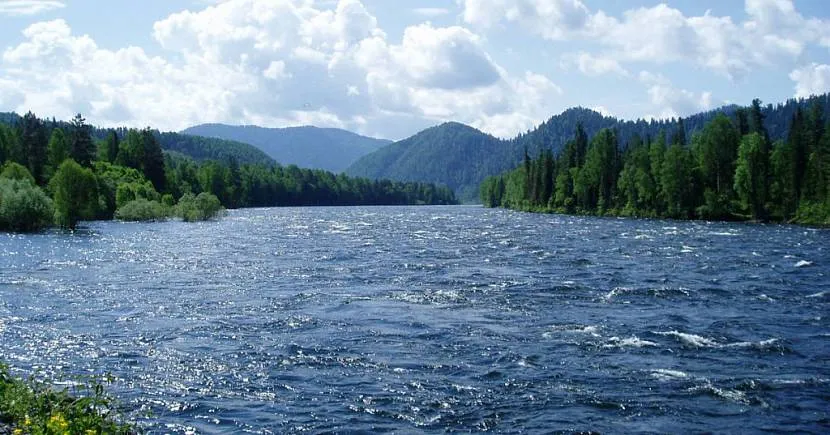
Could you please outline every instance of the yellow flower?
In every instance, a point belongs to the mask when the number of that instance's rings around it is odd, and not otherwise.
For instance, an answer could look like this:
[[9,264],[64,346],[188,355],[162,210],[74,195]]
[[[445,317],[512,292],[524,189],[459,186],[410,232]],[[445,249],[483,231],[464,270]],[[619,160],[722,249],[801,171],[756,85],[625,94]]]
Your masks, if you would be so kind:
[[15,435],[23,435],[23,430],[19,428],[17,428],[13,430],[12,434]]
[[29,416],[27,414],[24,419],[23,426],[26,427],[31,426],[31,420]]
[[58,413],[52,415],[47,423],[47,432],[58,435],[69,435],[69,424],[66,420],[62,414]]
[[85,432],[85,435],[97,435],[97,432],[91,429],[87,429]]

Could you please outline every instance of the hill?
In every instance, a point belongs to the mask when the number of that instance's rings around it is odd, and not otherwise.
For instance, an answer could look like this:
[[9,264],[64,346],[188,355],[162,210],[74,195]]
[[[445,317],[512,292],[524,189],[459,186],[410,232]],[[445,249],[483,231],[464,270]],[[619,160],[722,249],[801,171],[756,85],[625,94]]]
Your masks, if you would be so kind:
[[[423,131],[411,137],[389,145],[360,159],[346,170],[348,175],[411,181],[426,181],[445,184],[455,190],[460,200],[467,202],[478,201],[478,187],[485,178],[515,168],[523,159],[525,150],[534,157],[544,150],[560,151],[568,141],[573,139],[577,123],[581,123],[588,136],[592,137],[603,128],[615,129],[623,147],[635,134],[643,138],[677,134],[683,125],[682,133],[688,137],[700,130],[720,112],[734,118],[742,108],[734,104],[714,110],[676,119],[628,121],[606,116],[587,108],[571,108],[551,118],[534,129],[509,140],[498,139],[458,123],[447,123]],[[762,111],[765,117],[764,123],[772,140],[784,138],[796,107],[806,108],[811,100],[789,100],[784,103],[764,106]],[[826,107],[829,94],[813,98],[822,101]]]
[[237,141],[250,144],[258,148],[283,165],[294,164],[301,167],[322,169],[334,172],[341,172],[358,159],[392,142],[391,141],[366,137],[342,129],[310,127],[266,128],[255,126],[233,126],[221,124],[202,124],[182,131],[183,134],[203,136]]
[[360,159],[346,170],[348,175],[375,179],[385,178],[402,181],[412,181],[433,182],[443,184],[454,190],[462,197],[476,195],[477,189],[470,190],[471,186],[476,186],[484,174],[498,173],[505,169],[498,158],[493,158],[494,154],[502,153],[506,150],[503,141],[463,124],[451,122],[427,129],[411,137],[387,146]]
[[251,145],[235,141],[167,132],[158,134],[159,141],[163,150],[180,153],[198,161],[211,160],[219,160],[225,162],[234,159],[240,164],[257,164],[272,165],[276,162],[262,151]]
[[[191,158],[198,161],[217,160],[225,162],[234,159],[240,164],[257,164],[272,165],[276,162],[261,150],[249,144],[235,141],[181,134],[172,132],[160,132],[154,129],[153,132],[158,139],[161,147],[166,152],[170,152]],[[16,126],[22,117],[15,112],[0,112],[0,123],[12,126]],[[99,141],[105,140],[111,130],[102,128],[93,127],[91,133],[93,138]],[[69,123],[65,121],[48,120],[43,119],[50,133],[53,128],[69,128]],[[114,129],[121,140],[126,136],[128,129],[122,127]]]

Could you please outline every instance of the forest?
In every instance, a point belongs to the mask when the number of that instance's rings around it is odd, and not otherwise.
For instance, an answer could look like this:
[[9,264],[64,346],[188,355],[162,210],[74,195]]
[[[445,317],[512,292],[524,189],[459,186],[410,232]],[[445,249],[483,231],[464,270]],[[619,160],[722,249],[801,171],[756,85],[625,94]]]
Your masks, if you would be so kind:
[[[94,130],[79,113],[69,123],[43,120],[30,112],[21,117],[7,116],[0,121],[0,231],[34,231],[53,225],[73,229],[79,221],[108,219],[135,220],[158,220],[173,216],[186,220],[201,220],[215,217],[223,208],[281,206],[456,204],[453,192],[447,188],[425,183],[407,183],[347,177],[320,170],[302,169],[292,165],[283,167],[254,152],[245,143],[225,150],[217,139],[195,138],[174,134],[163,134],[151,129]],[[163,151],[162,146],[172,144],[172,151]],[[238,154],[250,163],[239,164]]]
[[605,127],[590,138],[581,124],[576,125],[573,137],[556,156],[551,150],[542,150],[533,158],[525,151],[523,162],[511,171],[485,179],[480,188],[481,201],[488,207],[502,207],[526,211],[684,219],[769,221],[824,225],[830,224],[830,131],[825,115],[824,98],[813,98],[806,107],[794,106],[784,138],[772,141],[760,100],[755,99],[748,108],[736,108],[732,114],[717,113],[689,137],[681,118],[673,131],[662,131],[653,137],[634,134],[622,144],[618,131]]

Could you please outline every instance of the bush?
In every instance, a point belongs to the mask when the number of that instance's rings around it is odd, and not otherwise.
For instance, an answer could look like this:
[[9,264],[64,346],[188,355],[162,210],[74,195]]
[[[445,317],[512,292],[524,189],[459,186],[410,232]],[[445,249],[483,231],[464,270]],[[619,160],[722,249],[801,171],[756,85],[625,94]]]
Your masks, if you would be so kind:
[[0,230],[8,231],[27,232],[39,230],[50,225],[54,212],[53,204],[50,198],[38,187],[31,181],[27,179],[0,178]]
[[53,194],[55,209],[55,223],[64,228],[74,229],[78,221],[88,219],[94,219],[99,205],[98,200],[98,189],[96,177],[90,169],[82,167],[72,159],[66,159],[59,167],[57,171],[50,181],[49,187]]
[[175,214],[186,222],[203,221],[214,218],[220,215],[224,210],[218,198],[213,194],[202,192],[198,196],[194,196],[190,193],[183,195],[180,199],[178,204],[175,208]]
[[166,219],[170,213],[170,209],[157,201],[152,201],[140,198],[135,200],[128,202],[119,208],[115,213],[115,218],[124,221],[157,221]]
[[67,390],[53,391],[43,384],[31,381],[27,383],[20,379],[11,377],[6,366],[0,364],[0,423],[10,423],[15,428],[13,433],[40,434],[128,434],[137,433],[136,428],[121,422],[122,418],[117,412],[117,403],[105,394],[103,386],[97,382],[75,387],[75,395],[70,395]]
[[36,183],[34,178],[26,167],[15,162],[9,162],[2,167],[2,172],[0,172],[0,178],[19,180],[23,180],[30,181],[33,185]]

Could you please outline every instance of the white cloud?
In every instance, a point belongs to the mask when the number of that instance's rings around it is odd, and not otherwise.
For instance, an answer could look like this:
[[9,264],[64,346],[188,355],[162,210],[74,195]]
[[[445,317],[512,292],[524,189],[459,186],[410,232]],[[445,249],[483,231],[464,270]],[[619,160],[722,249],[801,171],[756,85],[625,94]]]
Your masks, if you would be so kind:
[[33,15],[57,9],[61,9],[65,7],[65,2],[52,0],[2,0],[0,3],[0,15],[20,16]]
[[652,104],[658,115],[650,115],[649,118],[669,118],[686,116],[713,108],[711,92],[706,91],[697,93],[684,89],[675,88],[669,79],[660,74],[656,74],[646,71],[641,71],[639,75],[640,82],[647,86],[647,93]]
[[466,23],[481,27],[491,27],[503,20],[509,22],[518,23],[536,33],[553,40],[567,39],[575,32],[581,31],[586,25],[590,17],[590,10],[579,0],[457,0],[463,7],[463,18]]
[[582,73],[588,76],[598,76],[608,74],[617,74],[623,76],[628,76],[629,72],[619,64],[618,60],[608,57],[598,57],[586,52],[581,52],[563,55],[561,66],[565,70],[575,67]]
[[415,8],[411,11],[417,15],[430,18],[435,17],[446,15],[450,13],[449,9],[443,8]]
[[818,95],[830,91],[830,65],[813,63],[812,64],[792,71],[789,76],[795,83],[795,97],[804,98],[814,95]]
[[830,22],[813,18],[807,19],[797,12],[791,0],[745,0],[746,19],[737,24],[731,18],[714,16],[708,11],[703,16],[687,16],[682,12],[664,4],[627,10],[619,17],[610,16],[600,10],[592,13],[580,0],[456,0],[464,7],[463,18],[466,23],[485,28],[501,24],[513,24],[549,40],[584,40],[598,43],[619,62],[648,62],[658,64],[681,61],[700,65],[731,78],[738,78],[748,73],[754,67],[796,61],[809,43],[830,46]]
[[89,35],[75,35],[67,22],[60,20],[32,24],[23,33],[24,41],[3,51],[0,66],[0,91],[4,110],[34,111],[40,115],[67,118],[80,111],[92,122],[101,125],[151,126],[177,130],[203,121],[274,126],[310,124],[347,128],[374,135],[399,138],[433,123],[450,120],[468,123],[497,135],[510,136],[550,116],[562,91],[546,77],[529,72],[515,78],[493,60],[484,48],[480,37],[462,26],[436,27],[428,23],[406,28],[399,43],[391,43],[375,19],[358,0],[340,0],[334,7],[323,8],[311,0],[225,0],[195,12],[185,11],[170,15],[154,24],[152,32],[163,53],[152,57],[141,48],[103,49]]

